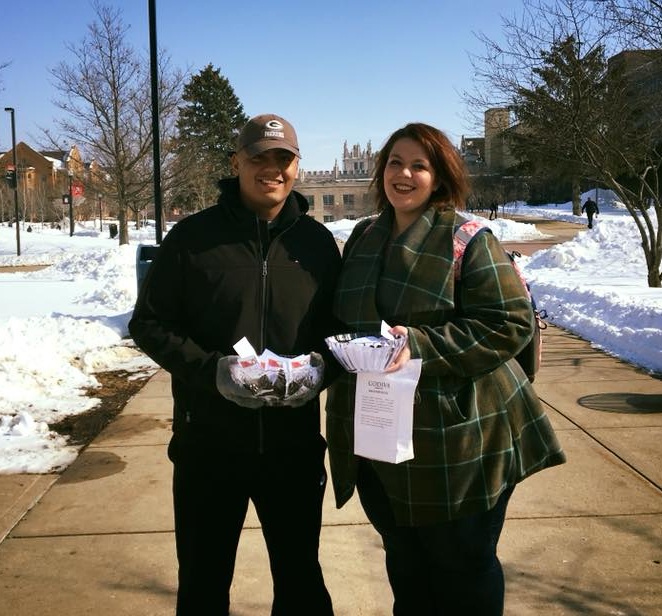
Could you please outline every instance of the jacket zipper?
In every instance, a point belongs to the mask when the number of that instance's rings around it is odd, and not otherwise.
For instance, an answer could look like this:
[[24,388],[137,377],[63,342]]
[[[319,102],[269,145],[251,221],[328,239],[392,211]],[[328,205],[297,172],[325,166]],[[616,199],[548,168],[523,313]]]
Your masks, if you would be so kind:
[[268,264],[269,256],[272,251],[272,244],[279,241],[281,237],[291,229],[297,223],[298,217],[287,227],[280,232],[274,239],[274,241],[269,243],[266,254],[262,258],[262,246],[260,226],[259,221],[256,216],[258,228],[258,241],[260,253],[262,260],[262,291],[260,315],[261,325],[260,334],[261,338],[260,343],[260,348],[264,349],[266,345],[267,315],[266,312],[266,296],[268,273]]
[[[281,236],[292,228],[299,218],[294,220],[291,224],[275,237],[273,242],[269,241],[266,253],[263,257],[261,230],[260,220],[256,217],[258,236],[258,247],[260,256],[262,260],[262,286],[260,316],[261,325],[260,326],[260,349],[264,350],[266,343],[267,316],[266,311],[266,298],[268,271],[268,262],[269,256],[272,251],[272,244],[277,241]],[[263,414],[263,407],[259,409],[259,434],[258,449],[259,453],[264,453],[264,437]]]
[[[262,262],[262,275],[261,312],[261,328],[260,332],[261,338],[260,345],[260,349],[264,350],[266,338],[266,298],[267,276],[267,259],[265,255]],[[259,433],[258,450],[260,454],[264,453],[264,436],[263,413],[263,408],[259,408]],[[260,242],[260,252],[262,252],[262,247]]]
[[[263,247],[262,234],[262,227],[260,220],[257,216],[255,218],[257,230],[257,236],[258,240],[257,247],[258,254],[262,264],[261,271],[261,285],[260,312],[259,316],[260,322],[260,331],[259,350],[264,351],[266,324],[266,290],[267,262]],[[257,409],[258,415],[258,453],[264,453],[264,436],[263,413],[263,408]]]
[[268,274],[267,253],[262,262],[262,284],[260,318],[261,318],[260,331],[260,349],[264,350],[266,343],[266,329],[267,325],[266,304],[267,278]]

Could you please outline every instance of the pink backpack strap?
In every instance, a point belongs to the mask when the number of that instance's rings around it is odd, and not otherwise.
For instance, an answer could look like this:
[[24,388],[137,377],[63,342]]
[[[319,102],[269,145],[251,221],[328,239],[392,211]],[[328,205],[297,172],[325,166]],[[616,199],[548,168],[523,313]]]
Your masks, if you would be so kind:
[[[463,256],[466,248],[471,239],[479,232],[484,229],[489,231],[489,227],[483,225],[476,221],[471,220],[464,223],[455,229],[453,239],[454,263],[454,276],[456,281],[459,281],[461,277],[461,269]],[[507,253],[511,261],[511,263],[524,287],[528,298],[532,300],[530,289],[525,277],[515,260],[513,253]]]
[[[506,252],[521,282],[532,305],[536,320],[536,327],[532,339],[516,358],[522,366],[530,381],[533,382],[540,366],[542,355],[542,330],[548,327],[544,320],[546,312],[537,309],[528,284],[523,274],[515,261],[515,255],[510,252]],[[468,221],[454,228],[453,242],[454,274],[456,283],[460,283],[462,261],[465,249],[473,237],[483,230],[490,231],[489,227],[482,225],[476,221]]]
[[490,229],[476,220],[469,220],[457,227],[454,232],[453,237],[454,279],[459,280],[461,276],[461,269],[463,256],[466,248],[471,239],[482,229]]

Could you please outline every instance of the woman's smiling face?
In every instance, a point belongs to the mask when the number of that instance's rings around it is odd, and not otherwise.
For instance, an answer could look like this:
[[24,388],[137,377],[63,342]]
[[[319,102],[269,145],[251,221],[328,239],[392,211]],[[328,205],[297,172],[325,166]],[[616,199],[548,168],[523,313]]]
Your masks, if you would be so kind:
[[432,165],[424,148],[419,142],[405,137],[395,142],[388,157],[383,176],[385,193],[396,214],[396,218],[408,225],[421,215],[427,207],[431,195],[438,188],[438,182]]

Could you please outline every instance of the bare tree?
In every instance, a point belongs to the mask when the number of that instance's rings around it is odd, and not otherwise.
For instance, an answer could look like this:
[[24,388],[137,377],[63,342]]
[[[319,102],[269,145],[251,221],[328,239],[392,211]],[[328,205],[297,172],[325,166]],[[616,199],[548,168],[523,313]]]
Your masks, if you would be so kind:
[[612,23],[614,27],[620,34],[621,43],[624,48],[637,49],[647,48],[652,49],[662,49],[662,0],[608,0],[603,3],[603,19]]
[[[480,33],[476,35],[483,47],[483,52],[470,55],[476,80],[474,89],[464,93],[464,100],[474,117],[481,117],[486,109],[497,107],[512,109],[519,93],[540,87],[540,71],[544,69],[549,50],[561,41],[572,38],[580,51],[580,55],[594,53],[608,38],[609,28],[599,25],[598,14],[592,2],[585,0],[524,0],[521,14],[502,18],[502,37],[499,41]],[[523,173],[556,178],[562,183],[569,182],[573,187],[573,212],[579,216],[581,209],[579,193],[580,177],[577,162],[569,163],[565,144],[574,141],[570,126],[557,117],[550,120],[555,129],[547,136],[556,143],[554,148],[543,138],[533,139],[522,126],[510,132],[516,142],[527,142],[527,158],[522,159],[522,148],[516,148],[521,164],[520,169]],[[574,92],[581,97],[581,92]]]
[[[633,66],[612,85],[616,100],[621,102],[612,108],[613,123],[631,127],[621,143],[599,142],[595,162],[599,161],[600,154],[613,156],[625,172],[618,174],[608,174],[605,181],[620,197],[635,220],[641,236],[648,269],[648,283],[650,287],[662,287],[662,230],[660,224],[662,217],[662,86],[660,82],[662,71],[662,3],[658,0],[609,0],[603,4],[603,19],[612,23],[619,33],[619,39],[625,48],[635,50]],[[656,220],[651,219],[654,210]]]
[[[151,194],[147,189],[153,177],[151,161],[152,151],[151,105],[149,61],[138,54],[126,41],[127,27],[122,20],[119,9],[95,3],[96,20],[88,27],[88,33],[79,44],[66,46],[76,59],[71,65],[61,61],[51,72],[55,79],[55,85],[61,97],[56,104],[67,116],[58,123],[64,137],[79,145],[87,155],[98,163],[100,177],[92,178],[94,186],[102,186],[105,197],[117,203],[118,211],[120,245],[128,243],[128,212],[151,200]],[[183,78],[178,72],[170,72],[168,55],[159,53],[159,85],[161,130],[172,130]],[[170,152],[165,149],[161,152],[166,162]],[[168,143],[168,134],[163,134],[162,141]]]
[[[521,119],[520,134],[532,133],[520,143],[519,155],[524,158],[528,153],[532,161],[553,167],[555,158],[560,169],[578,169],[580,174],[613,190],[632,216],[640,232],[648,269],[647,278],[650,287],[661,287],[660,260],[662,253],[662,237],[651,216],[651,208],[662,219],[660,204],[660,177],[662,169],[662,95],[659,84],[661,54],[659,50],[632,56],[619,54],[622,41],[635,39],[632,14],[619,20],[603,15],[608,3],[562,0],[549,2],[525,0],[525,10],[520,20],[503,20],[505,43],[499,44],[482,36],[486,52],[472,60],[482,85],[482,93],[468,96],[466,101],[476,109],[492,106],[490,99],[519,113]],[[636,5],[639,9],[655,5],[658,1],[622,0],[621,5]],[[586,70],[603,55],[612,57],[603,70]],[[658,13],[641,13],[637,27],[649,23]]]
[[7,221],[11,220],[11,207],[13,203],[13,190],[8,187],[4,182],[0,182],[0,224],[3,224]]
[[4,61],[0,62],[0,91],[4,90],[3,82],[2,73],[1,71],[8,67],[11,63],[10,61]]
[[549,50],[553,43],[572,36],[580,43],[586,52],[603,43],[611,31],[608,27],[598,25],[601,15],[590,0],[523,0],[521,13],[501,17],[501,38],[491,38],[479,31],[474,35],[482,45],[482,52],[469,54],[475,78],[475,88],[462,93],[471,115],[481,124],[484,111],[492,107],[507,107],[512,103],[513,94],[520,88],[527,88],[537,85],[534,70],[543,66],[545,52]]
[[0,63],[0,92],[4,91],[4,87],[3,82],[4,84],[2,73],[3,70],[9,66],[12,63],[8,61],[3,61],[1,62]]

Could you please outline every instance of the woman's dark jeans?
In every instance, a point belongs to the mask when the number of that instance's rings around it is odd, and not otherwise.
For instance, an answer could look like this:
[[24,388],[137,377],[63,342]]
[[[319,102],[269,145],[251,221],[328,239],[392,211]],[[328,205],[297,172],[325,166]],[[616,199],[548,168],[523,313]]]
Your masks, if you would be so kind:
[[357,485],[360,499],[367,516],[382,538],[386,554],[386,568],[394,596],[393,616],[502,616],[504,600],[504,576],[496,551],[512,488],[503,493],[493,510],[432,526],[414,527],[397,526],[385,491],[370,463],[361,461]]

